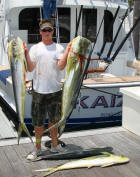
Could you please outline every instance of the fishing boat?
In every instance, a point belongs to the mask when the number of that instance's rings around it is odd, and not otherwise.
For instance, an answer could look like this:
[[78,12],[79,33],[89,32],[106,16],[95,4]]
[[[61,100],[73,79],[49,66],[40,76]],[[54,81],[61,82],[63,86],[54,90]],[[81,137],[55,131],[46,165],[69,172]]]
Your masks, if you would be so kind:
[[[127,60],[135,61],[135,57],[131,33],[133,29],[130,19],[127,0],[57,0],[57,8],[55,22],[55,28],[54,41],[61,43],[65,48],[69,41],[71,41],[74,37],[79,35],[85,37],[90,40],[93,44],[94,49],[92,55],[91,60],[86,77],[81,88],[80,93],[72,113],[66,124],[66,127],[75,127],[88,124],[93,126],[97,125],[98,127],[121,124],[122,116],[122,95],[120,92],[120,88],[125,87],[140,86],[140,77],[136,75],[136,70],[127,66]],[[43,4],[43,0],[33,0],[35,1],[27,0],[1,0],[0,3],[0,96],[8,107],[16,113],[16,110],[12,85],[11,73],[10,72],[7,52],[8,50],[8,42],[13,38],[18,36],[27,43],[28,50],[33,45],[41,40],[39,32],[39,22],[42,18],[43,10],[42,8]],[[32,128],[31,120],[32,120],[30,112],[32,96],[29,89],[26,93],[25,116],[25,122],[28,127]],[[32,81],[32,73],[27,73],[27,82]],[[64,78],[65,70],[62,73],[62,79]],[[47,124],[47,118],[46,120],[46,126]]]

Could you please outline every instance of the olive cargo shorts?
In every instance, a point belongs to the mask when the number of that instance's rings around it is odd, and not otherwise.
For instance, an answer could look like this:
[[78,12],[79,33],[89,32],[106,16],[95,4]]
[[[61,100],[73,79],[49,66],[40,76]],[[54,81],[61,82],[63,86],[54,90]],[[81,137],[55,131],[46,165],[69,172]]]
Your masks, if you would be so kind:
[[32,107],[31,111],[32,117],[32,122],[33,126],[40,126],[44,125],[46,116],[48,112],[48,122],[55,124],[56,123],[60,120],[61,116],[61,99],[62,91],[54,92],[56,93],[45,94],[41,94],[34,91],[33,90],[32,101]]

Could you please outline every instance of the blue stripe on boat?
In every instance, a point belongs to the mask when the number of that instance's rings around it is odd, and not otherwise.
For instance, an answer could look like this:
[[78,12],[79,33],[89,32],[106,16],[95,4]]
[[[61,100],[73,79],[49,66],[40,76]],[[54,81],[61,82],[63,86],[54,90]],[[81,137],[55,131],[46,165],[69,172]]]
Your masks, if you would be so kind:
[[[68,120],[66,124],[65,131],[82,130],[80,129],[84,130],[89,128],[91,129],[92,127],[92,129],[105,127],[120,126],[122,121],[122,116],[114,116],[110,118],[101,117],[89,118],[73,118]],[[25,118],[24,120],[28,129],[31,131],[35,130],[34,129],[32,125],[32,119],[30,118]],[[48,126],[48,119],[46,119],[45,124],[46,129]]]
[[[67,124],[82,124],[87,123],[102,122],[117,121],[117,120],[121,121],[122,120],[122,116],[114,116],[110,117],[100,117],[86,118],[71,118],[67,120]],[[32,119],[30,118],[24,118],[25,123],[27,124],[31,124],[32,123]],[[46,119],[45,122],[46,125],[48,123],[48,119]]]
[[10,69],[6,69],[8,70],[1,70],[0,73],[0,79],[6,86],[6,80],[10,75],[11,77],[11,74]]

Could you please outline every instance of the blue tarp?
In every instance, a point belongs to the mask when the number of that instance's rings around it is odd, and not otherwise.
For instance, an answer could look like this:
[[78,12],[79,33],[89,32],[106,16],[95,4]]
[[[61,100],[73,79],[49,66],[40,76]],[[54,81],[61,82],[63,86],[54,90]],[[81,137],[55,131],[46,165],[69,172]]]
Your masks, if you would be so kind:
[[11,74],[10,69],[6,69],[8,70],[1,70],[0,73],[0,79],[6,86],[6,80],[10,75],[11,77]]

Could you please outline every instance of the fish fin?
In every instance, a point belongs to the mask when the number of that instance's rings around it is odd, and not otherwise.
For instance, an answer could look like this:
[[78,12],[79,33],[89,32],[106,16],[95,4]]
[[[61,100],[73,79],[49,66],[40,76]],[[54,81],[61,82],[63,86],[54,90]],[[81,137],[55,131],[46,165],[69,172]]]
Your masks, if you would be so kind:
[[45,130],[43,133],[46,133],[52,130],[53,129],[58,127],[57,124],[59,123],[56,123],[56,124]]
[[45,177],[59,170],[57,169],[59,168],[49,168],[45,169],[39,170],[34,170],[38,172],[44,171],[48,171],[48,172],[41,175],[40,177]]
[[101,152],[101,154],[109,156],[112,156],[112,154],[108,152]]
[[45,169],[33,170],[35,172],[47,172],[52,170],[53,169],[55,168],[45,168]]
[[110,166],[111,166],[115,163],[107,163],[109,164],[105,164],[101,166],[102,168]]
[[21,139],[22,129],[22,125],[20,123],[18,130],[18,144],[19,146],[20,137]]
[[27,63],[25,59],[24,63],[25,71],[27,72],[28,71],[27,67]]
[[33,144],[34,144],[31,136],[25,124],[26,123],[20,123],[18,131],[18,143],[19,145],[19,141],[21,137],[22,131],[24,131],[28,136]]
[[90,164],[92,165],[88,165],[88,168],[90,168],[94,166],[94,164]]
[[[26,73],[28,70],[27,67],[28,69],[27,64],[26,57],[25,57],[24,58],[24,65]],[[23,49],[24,55],[25,56],[25,52],[24,49],[25,51],[24,46],[25,44],[23,40],[23,44],[21,45],[23,45]]]
[[59,127],[58,134],[59,132],[58,137],[60,137],[64,131],[66,124],[66,120],[61,124],[63,125],[59,126]]
[[44,133],[46,133],[50,131],[55,128],[60,127],[58,126],[62,125],[65,120],[61,119],[60,121],[49,128],[44,131]]
[[41,177],[45,177],[51,174],[56,172],[57,170],[58,172],[57,168],[55,168],[51,169],[48,173],[44,173]]

